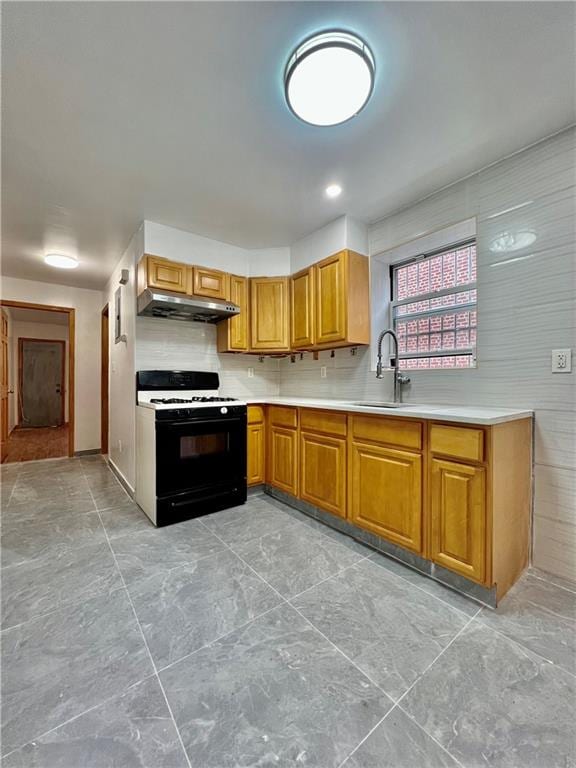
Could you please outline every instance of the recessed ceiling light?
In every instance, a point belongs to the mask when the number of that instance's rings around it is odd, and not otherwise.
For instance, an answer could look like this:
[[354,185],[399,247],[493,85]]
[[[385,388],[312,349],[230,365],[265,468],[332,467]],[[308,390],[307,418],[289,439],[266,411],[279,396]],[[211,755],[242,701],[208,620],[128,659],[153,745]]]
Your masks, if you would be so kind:
[[504,253],[517,251],[532,245],[536,239],[536,233],[529,231],[519,231],[517,232],[504,232],[499,235],[491,242],[489,247],[491,252],[496,253]]
[[64,269],[74,269],[79,266],[79,262],[75,257],[54,253],[49,253],[44,258],[45,263],[53,267]]
[[318,34],[306,40],[298,46],[289,59],[284,76],[285,95],[290,108],[302,121],[319,126],[331,126],[345,122],[359,113],[370,98],[374,83],[375,64],[373,54],[365,42],[355,35],[342,31],[333,31]]
[[342,187],[337,184],[332,184],[325,188],[325,193],[327,197],[331,198],[335,198],[339,196],[342,192]]

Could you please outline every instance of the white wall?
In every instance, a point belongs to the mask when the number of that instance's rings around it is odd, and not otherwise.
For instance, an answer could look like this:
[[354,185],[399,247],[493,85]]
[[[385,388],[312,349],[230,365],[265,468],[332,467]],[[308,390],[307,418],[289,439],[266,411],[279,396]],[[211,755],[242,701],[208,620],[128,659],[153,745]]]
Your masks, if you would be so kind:
[[[110,354],[109,377],[109,458],[128,484],[133,490],[135,481],[135,370],[136,326],[136,266],[144,252],[144,225],[132,236],[132,238],[120,261],[116,266],[104,291],[105,303],[109,304],[109,348]],[[122,332],[126,337],[126,341],[115,342],[115,292],[120,286],[119,281],[122,268],[129,270],[129,282],[122,287]]]
[[2,277],[1,299],[75,308],[75,451],[100,449],[100,315],[103,304],[102,293],[97,291],[8,277]]
[[10,412],[9,428],[19,423],[17,395],[18,391],[18,364],[19,356],[18,347],[20,338],[48,339],[65,341],[64,363],[65,367],[65,421],[68,422],[69,414],[68,380],[69,360],[68,326],[52,323],[44,323],[17,321],[11,320],[9,324],[9,342],[12,346],[10,359],[12,362],[9,369],[9,389],[14,391],[14,395],[10,397]]
[[[551,349],[574,346],[576,321],[575,262],[576,233],[575,170],[576,130],[570,129],[487,169],[377,223],[370,227],[370,253],[378,254],[433,231],[475,216],[477,220],[478,265],[478,369],[455,371],[410,372],[412,384],[404,397],[413,402],[495,405],[535,409],[535,492],[533,564],[562,577],[576,580],[576,374],[551,374]],[[332,357],[322,352],[319,361],[281,362],[281,394],[387,399],[391,394],[391,378],[378,382],[370,369],[370,350],[361,350],[355,359],[344,349]],[[538,237],[528,253],[511,254],[508,258],[526,255],[531,257],[496,266],[506,256],[493,254],[488,246],[499,233],[527,229],[534,231]],[[327,379],[320,379],[320,365],[328,366]],[[373,307],[386,298],[372,295]]]
[[363,254],[368,254],[368,227],[363,223],[346,215],[338,218],[320,229],[297,241],[290,246],[291,256],[291,267],[290,272],[296,272],[307,267],[316,262],[339,251],[347,248]]

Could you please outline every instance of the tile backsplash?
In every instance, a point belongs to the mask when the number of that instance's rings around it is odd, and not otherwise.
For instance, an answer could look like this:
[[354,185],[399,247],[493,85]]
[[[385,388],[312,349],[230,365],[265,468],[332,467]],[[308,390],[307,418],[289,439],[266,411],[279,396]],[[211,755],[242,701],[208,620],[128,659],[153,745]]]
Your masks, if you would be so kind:
[[[163,369],[217,371],[220,376],[220,390],[222,394],[239,398],[278,395],[280,377],[278,360],[267,358],[261,364],[257,356],[238,354],[219,354],[216,350],[216,325],[142,317],[136,319],[136,342],[135,356],[136,370],[151,369]],[[254,376],[249,378],[248,368],[253,368]]]

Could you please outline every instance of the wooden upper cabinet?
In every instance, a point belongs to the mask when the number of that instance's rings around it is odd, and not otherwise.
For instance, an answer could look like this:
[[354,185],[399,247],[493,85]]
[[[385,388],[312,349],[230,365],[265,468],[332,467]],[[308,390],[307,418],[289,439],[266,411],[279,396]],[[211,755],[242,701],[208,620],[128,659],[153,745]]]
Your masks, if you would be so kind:
[[289,301],[289,277],[257,277],[250,278],[251,332],[250,347],[252,351],[273,352],[285,352],[290,351]]
[[369,267],[367,257],[348,250],[344,250],[325,259],[315,265],[316,284],[315,289],[315,346],[320,347],[342,346],[360,344],[370,344],[370,308]]
[[422,553],[422,458],[420,454],[386,447],[352,442],[350,456],[350,515],[352,522],[394,543],[418,553]]
[[141,262],[143,271],[139,276],[139,293],[147,287],[184,294],[189,293],[189,281],[188,276],[189,267],[185,264],[170,261],[170,260],[151,255],[146,255]]
[[219,322],[217,326],[217,347],[219,352],[247,352],[249,347],[249,312],[248,279],[242,276],[230,275],[229,280],[230,285],[229,292],[229,300],[240,307],[240,314]]
[[314,343],[315,307],[315,293],[314,289],[315,279],[315,267],[310,267],[291,276],[291,344],[294,349],[311,347]]
[[227,300],[229,293],[229,274],[218,270],[195,266],[192,269],[193,276],[192,283],[192,294],[208,298],[213,298],[221,300]]
[[483,467],[474,466],[433,458],[431,462],[431,497],[430,501],[431,521],[431,555],[434,562],[477,582],[484,583],[486,575],[486,533],[485,471]]

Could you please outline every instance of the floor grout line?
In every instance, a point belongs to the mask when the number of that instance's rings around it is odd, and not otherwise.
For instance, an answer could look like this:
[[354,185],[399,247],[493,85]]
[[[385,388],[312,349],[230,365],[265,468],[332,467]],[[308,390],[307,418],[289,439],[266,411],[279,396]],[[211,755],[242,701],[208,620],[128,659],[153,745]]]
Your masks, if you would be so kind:
[[42,733],[33,737],[24,743],[1,756],[0,763],[10,755],[22,749],[29,744],[41,739],[67,725],[85,715],[111,702],[124,696],[127,692],[145,682],[155,677],[153,672],[128,686],[119,693],[115,694],[77,714]]
[[369,738],[380,726],[392,712],[396,709],[397,705],[394,703],[392,706],[383,716],[369,731],[354,748],[344,759],[336,768],[343,768],[348,760],[353,756],[356,752]]
[[[437,600],[448,607],[469,618],[471,615],[465,612],[426,590],[403,576],[387,570],[384,566],[378,564],[374,559],[375,556],[387,557],[391,559],[395,562],[404,565],[401,561],[381,552],[377,551],[370,556],[370,559],[383,570],[402,580],[429,596]],[[468,600],[480,610],[488,606],[484,605],[456,590],[451,590],[456,594]],[[439,584],[447,589],[451,588],[434,579],[422,573],[421,575],[433,583]],[[421,572],[414,571],[416,574]],[[477,610],[475,615],[479,612]]]
[[448,755],[449,755],[460,768],[465,768],[459,760],[445,747],[430,733],[419,723],[412,716],[406,709],[399,704],[397,704],[397,708],[409,718],[415,725],[418,728],[428,737],[435,743]]
[[[190,760],[172,710],[165,691],[159,676],[158,671],[149,647],[133,602],[124,578],[118,563],[116,555],[112,547],[110,540],[99,511],[98,512],[100,522],[105,532],[106,538],[111,552],[114,559],[115,566],[120,576],[137,625],[139,630],[157,681],[165,701],[169,713],[189,768],[193,768]],[[90,490],[94,503],[95,501]]]
[[[243,558],[230,547],[231,551],[267,585],[271,589],[280,597],[283,603],[288,605],[293,610],[317,632],[321,636],[343,657],[351,664],[367,679],[376,687],[393,703],[395,702],[390,695],[385,691],[364,671],[351,659],[334,643],[322,632],[290,602],[291,598],[287,598],[283,595],[274,587]],[[332,576],[339,575],[337,573]]]
[[442,650],[437,655],[427,667],[423,671],[419,676],[400,697],[395,701],[398,706],[400,703],[408,694],[423,678],[426,674],[438,660],[452,645],[475,619],[481,609],[479,609],[476,614],[469,619]]

